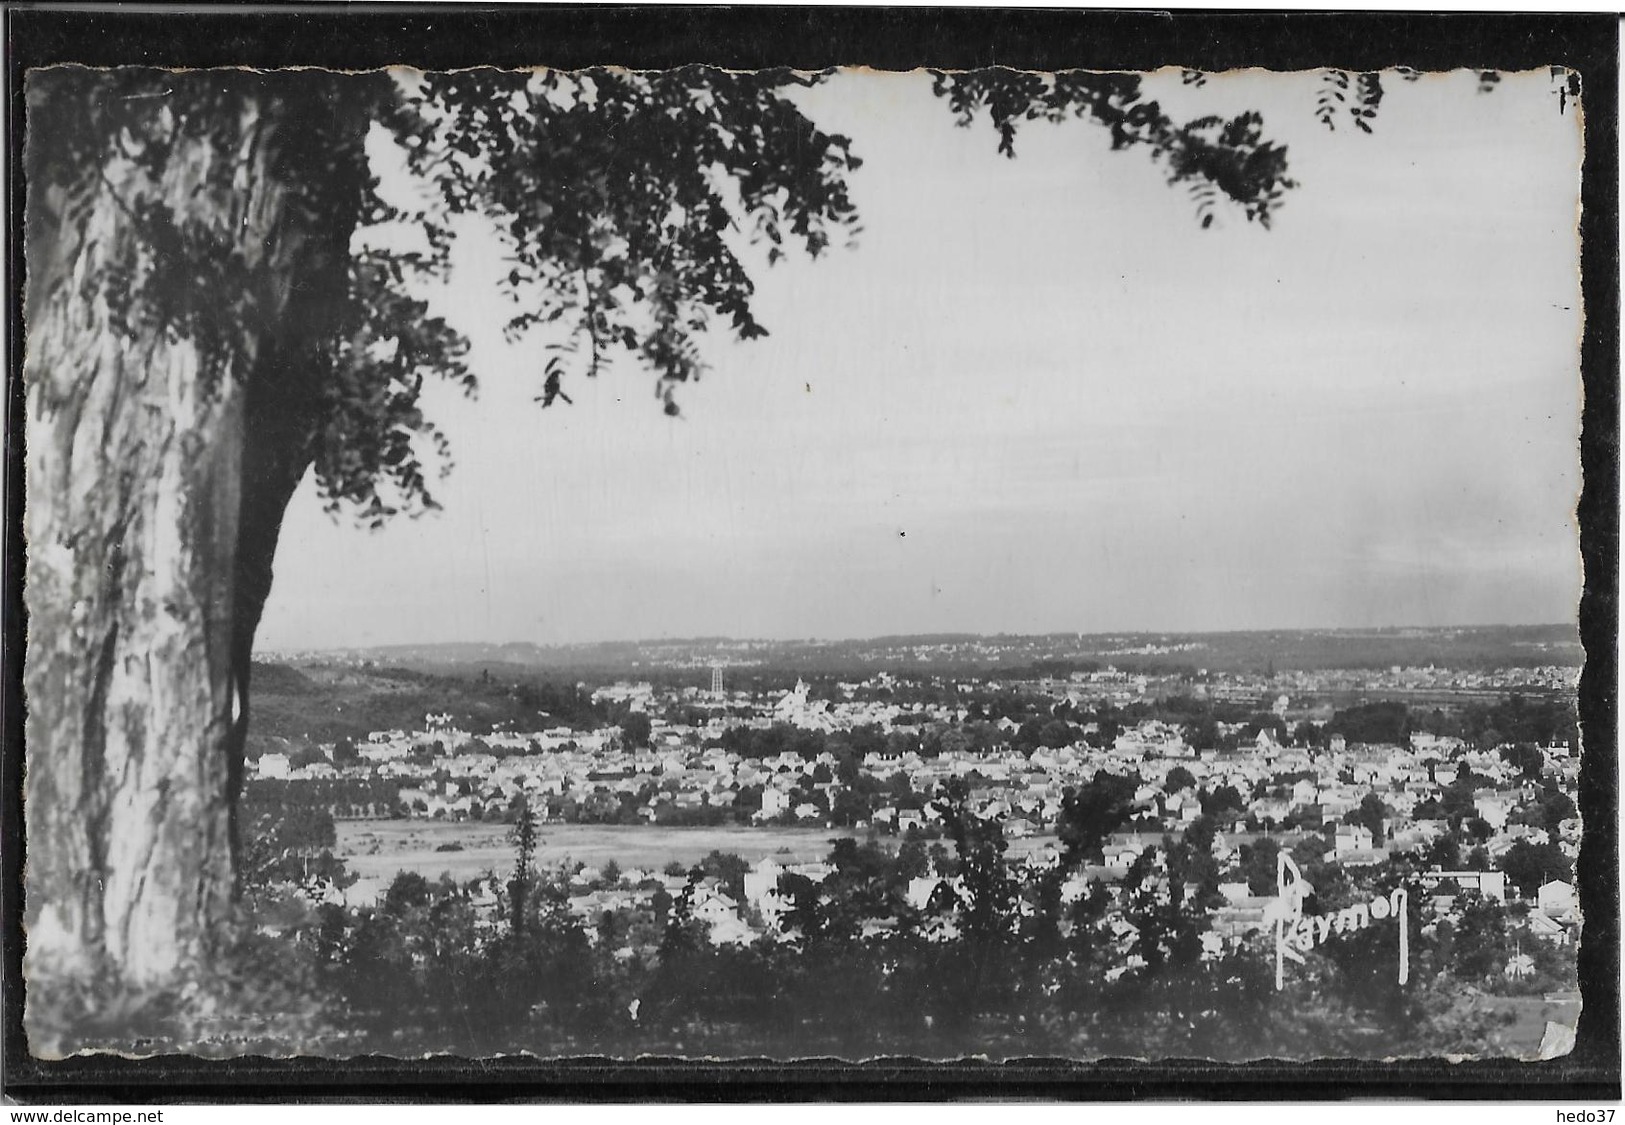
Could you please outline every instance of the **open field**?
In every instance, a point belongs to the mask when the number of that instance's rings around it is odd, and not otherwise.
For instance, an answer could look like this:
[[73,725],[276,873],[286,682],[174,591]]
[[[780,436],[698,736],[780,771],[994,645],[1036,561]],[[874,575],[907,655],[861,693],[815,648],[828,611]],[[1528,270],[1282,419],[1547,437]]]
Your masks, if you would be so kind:
[[[863,837],[864,832],[835,828],[731,827],[693,828],[564,824],[542,826],[536,856],[543,865],[570,860],[598,866],[613,858],[624,868],[659,869],[674,860],[690,866],[714,850],[732,852],[753,863],[771,855],[782,862],[820,860],[828,854],[831,840],[844,836]],[[337,853],[358,875],[390,878],[400,870],[413,870],[432,878],[448,872],[456,879],[469,879],[488,871],[507,872],[515,862],[508,825],[414,820],[356,820],[337,822]],[[1051,840],[1044,836],[1011,842],[1011,854],[1024,854]],[[456,843],[462,851],[437,852],[439,846]],[[887,845],[895,847],[898,841],[890,837]]]
[[1548,1022],[1572,1028],[1577,1026],[1581,1008],[1578,998],[1508,996],[1504,997],[1485,997],[1484,1004],[1486,1009],[1502,1018],[1510,1018],[1509,1022],[1492,1032],[1487,1054],[1504,1054],[1525,1058],[1534,1058],[1540,1047]]

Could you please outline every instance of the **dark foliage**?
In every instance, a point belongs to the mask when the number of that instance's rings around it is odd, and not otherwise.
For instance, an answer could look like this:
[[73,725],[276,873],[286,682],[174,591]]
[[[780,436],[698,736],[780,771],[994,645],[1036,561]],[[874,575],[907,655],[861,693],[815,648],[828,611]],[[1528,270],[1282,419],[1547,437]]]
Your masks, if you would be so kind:
[[1336,712],[1324,729],[1327,735],[1341,734],[1351,744],[1379,744],[1402,745],[1407,743],[1411,729],[1408,709],[1404,703],[1384,701],[1357,706]]
[[[589,927],[569,911],[563,871],[535,871],[522,905],[513,895],[497,908],[511,921],[498,930],[479,926],[467,890],[415,876],[400,876],[373,911],[320,907],[300,937],[313,987],[325,989],[324,1016],[351,1048],[404,1053],[441,1049],[486,1053],[522,1048],[541,1054],[884,1055],[1251,1057],[1433,1052],[1487,1039],[1481,989],[1495,987],[1512,949],[1511,921],[1502,907],[1467,896],[1457,921],[1414,950],[1412,982],[1402,987],[1395,977],[1392,927],[1371,927],[1315,949],[1277,992],[1268,943],[1260,938],[1215,958],[1202,952],[1210,902],[1184,890],[1204,883],[1203,856],[1215,833],[1199,820],[1179,843],[1148,853],[1117,892],[1093,882],[1081,897],[1062,893],[1070,865],[1013,867],[1004,862],[1001,825],[969,814],[960,793],[950,790],[941,803],[958,858],[950,865],[908,844],[897,851],[849,839],[835,840],[823,882],[788,874],[781,882],[789,940],[713,946],[695,907],[713,875],[732,882],[736,857],[714,856],[695,868],[676,897],[657,893],[646,907],[605,915]],[[1315,867],[1315,910],[1330,910],[1393,883],[1391,874],[1358,893],[1333,866]],[[910,905],[903,892],[911,878],[944,876],[951,865],[958,878],[941,881],[923,910]],[[1541,952],[1543,970],[1562,980],[1561,957]],[[1246,863],[1267,863],[1273,883],[1274,853],[1260,845]],[[1114,892],[1125,928],[1106,921]],[[1412,895],[1412,934],[1423,921]]]
[[1064,71],[1048,74],[994,68],[970,72],[933,72],[935,93],[946,99],[962,126],[985,114],[999,136],[999,152],[1014,157],[1017,131],[1024,122],[1088,120],[1108,128],[1113,149],[1142,149],[1163,168],[1169,183],[1191,186],[1203,228],[1214,222],[1214,195],[1221,195],[1242,208],[1246,217],[1268,227],[1273,210],[1294,183],[1286,174],[1286,148],[1264,139],[1262,116],[1252,111],[1227,119],[1211,115],[1180,123],[1169,117],[1156,102],[1143,100],[1138,75]]
[[1064,797],[1057,833],[1069,862],[1099,861],[1107,837],[1130,819],[1137,780],[1100,770],[1090,783]]

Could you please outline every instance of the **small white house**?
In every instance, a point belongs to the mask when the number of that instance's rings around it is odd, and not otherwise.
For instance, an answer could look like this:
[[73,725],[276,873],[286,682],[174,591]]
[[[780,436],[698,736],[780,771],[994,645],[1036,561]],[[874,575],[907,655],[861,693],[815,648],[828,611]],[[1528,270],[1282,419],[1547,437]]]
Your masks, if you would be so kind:
[[770,788],[763,790],[760,816],[764,819],[779,815],[788,808],[788,799],[785,793],[777,789]]
[[782,866],[770,858],[765,858],[744,876],[743,891],[746,902],[759,907],[763,899],[776,893],[779,879],[785,870]]
[[1537,892],[1537,901],[1540,912],[1552,918],[1564,917],[1572,914],[1576,905],[1575,890],[1572,884],[1561,880],[1553,880],[1542,885]]
[[1373,836],[1369,828],[1364,825],[1342,825],[1337,828],[1335,836],[1335,851],[1339,854],[1371,850],[1373,846]]

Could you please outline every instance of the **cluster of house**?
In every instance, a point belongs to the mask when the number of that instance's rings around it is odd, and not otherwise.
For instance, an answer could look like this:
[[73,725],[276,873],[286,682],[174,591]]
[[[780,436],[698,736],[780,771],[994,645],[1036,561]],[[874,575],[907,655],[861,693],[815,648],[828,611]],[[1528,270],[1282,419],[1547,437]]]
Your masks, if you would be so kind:
[[[1041,835],[1056,824],[1066,791],[1103,772],[1142,778],[1134,797],[1138,826],[1152,833],[1180,828],[1208,810],[1225,828],[1276,831],[1303,825],[1335,825],[1335,848],[1346,864],[1377,863],[1390,851],[1423,845],[1446,831],[1438,816],[1423,815],[1466,770],[1476,779],[1472,807],[1491,832],[1484,844],[1493,860],[1520,840],[1545,844],[1545,831],[1515,822],[1519,807],[1537,798],[1539,786],[1492,749],[1474,749],[1456,740],[1417,733],[1407,745],[1349,745],[1339,736],[1322,749],[1282,743],[1267,727],[1234,750],[1195,750],[1178,723],[1148,718],[1099,748],[1086,741],[1023,752],[1008,741],[983,749],[946,743],[934,754],[894,743],[863,756],[859,771],[885,783],[849,825],[899,833],[931,829],[937,815],[929,798],[953,777],[965,783],[974,812],[1002,819],[1010,837]],[[866,726],[919,731],[923,722],[951,729],[967,717],[963,707],[811,699],[804,683],[747,717],[718,714],[698,727],[651,718],[648,745],[629,745],[617,727],[472,734],[456,728],[448,715],[427,715],[424,730],[375,732],[345,765],[327,759],[295,767],[285,754],[264,753],[256,764],[259,778],[363,778],[396,782],[398,815],[440,819],[499,819],[522,797],[538,809],[558,809],[566,798],[589,813],[635,806],[637,816],[653,822],[667,809],[733,805],[747,792],[753,820],[826,827],[843,788],[834,753],[743,756],[720,745],[719,736],[731,725],[765,728],[780,724],[830,733]],[[667,701],[646,683],[600,689],[601,697],[656,715]],[[1542,747],[1548,775],[1573,794],[1579,763],[1565,744]],[[1383,801],[1384,826],[1340,823],[1373,792]],[[1224,789],[1238,797],[1216,808],[1211,796]],[[1013,737],[1020,724],[1003,718],[1000,733]],[[1114,674],[1096,675],[1085,682],[1118,683]],[[1282,695],[1273,709],[1284,714],[1288,700]]]
[[1254,698],[1262,694],[1282,690],[1295,694],[1361,693],[1375,698],[1437,692],[1480,694],[1522,691],[1576,691],[1581,668],[1570,665],[1549,665],[1509,668],[1472,669],[1396,665],[1382,669],[1354,669],[1281,670],[1266,675],[1242,673],[1228,674],[1215,683],[1209,693],[1223,697]]
[[[1543,829],[1544,818],[1519,815],[1543,799],[1543,781],[1575,793],[1579,760],[1565,744],[1543,746],[1544,778],[1532,779],[1493,749],[1477,749],[1452,739],[1416,733],[1407,745],[1351,745],[1336,736],[1316,749],[1281,742],[1267,727],[1234,750],[1195,750],[1179,724],[1150,718],[1121,732],[1108,747],[1083,742],[1025,753],[1006,741],[986,749],[947,745],[934,755],[892,743],[861,758],[860,772],[888,782],[853,829],[931,835],[939,815],[928,798],[952,778],[963,781],[973,811],[1003,821],[1017,863],[1057,863],[1054,845],[1045,841],[1061,813],[1065,792],[1104,772],[1137,780],[1130,825],[1110,838],[1100,861],[1071,875],[1062,898],[1073,899],[1099,884],[1115,904],[1106,917],[1130,967],[1136,934],[1126,915],[1124,881],[1136,866],[1141,887],[1168,881],[1161,845],[1205,813],[1219,826],[1212,854],[1223,876],[1205,945],[1211,954],[1268,927],[1273,897],[1253,894],[1240,871],[1241,845],[1267,835],[1289,850],[1307,840],[1346,868],[1374,868],[1396,853],[1422,850],[1451,830],[1437,806],[1463,775],[1475,779],[1470,801],[1490,870],[1433,870],[1422,879],[1432,917],[1449,917],[1464,891],[1503,903],[1514,895],[1494,862],[1520,843],[1557,844],[1572,861],[1578,851],[1578,820]],[[954,726],[967,718],[963,707],[867,702],[852,691],[844,701],[814,700],[804,684],[740,717],[746,696],[707,698],[696,690],[670,697],[646,684],[617,684],[601,690],[600,697],[651,716],[648,745],[629,745],[619,728],[499,731],[474,737],[443,715],[428,716],[423,730],[375,732],[347,765],[321,761],[296,768],[283,755],[263,754],[257,765],[260,777],[363,777],[398,781],[397,809],[406,815],[455,819],[497,816],[522,796],[543,809],[566,797],[585,807],[636,797],[640,816],[657,820],[663,807],[730,806],[747,790],[761,802],[752,819],[826,827],[842,786],[834,754],[746,756],[725,749],[718,738],[731,724],[835,732],[867,726],[918,731],[922,722]],[[605,913],[649,914],[658,895],[691,894],[691,910],[718,943],[793,936],[779,886],[786,873],[822,881],[829,866],[768,858],[753,866],[736,895],[716,880],[629,870],[612,880],[589,868],[575,874],[570,905],[592,932]],[[1574,887],[1550,879],[1520,914],[1530,935],[1557,943],[1570,941],[1578,921]],[[1137,679],[1108,669],[1051,686],[1082,694],[1144,692]],[[918,908],[955,889],[954,881],[932,873],[910,882],[906,897]],[[698,726],[655,718],[684,700],[715,703],[710,720]],[[493,875],[472,888],[476,909],[493,918],[500,895]],[[1350,818],[1373,793],[1382,801],[1381,817]],[[358,886],[346,896],[369,898],[379,887]],[[1019,724],[1002,719],[999,729],[1013,738]],[[1280,696],[1272,709],[1284,715],[1290,701]]]

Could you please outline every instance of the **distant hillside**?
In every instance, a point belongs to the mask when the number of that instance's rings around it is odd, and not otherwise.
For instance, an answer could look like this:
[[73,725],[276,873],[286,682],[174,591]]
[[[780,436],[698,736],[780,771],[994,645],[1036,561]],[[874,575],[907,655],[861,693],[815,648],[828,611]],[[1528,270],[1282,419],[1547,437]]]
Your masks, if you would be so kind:
[[508,675],[441,674],[393,666],[365,666],[340,661],[306,660],[295,666],[256,661],[252,669],[251,737],[263,745],[280,741],[331,742],[341,738],[361,739],[374,730],[422,729],[428,714],[450,714],[458,727],[482,734],[503,723],[526,730],[562,723],[595,726],[608,717],[594,709],[589,697],[570,682],[550,682],[521,665],[508,665]]
[[1031,667],[1051,671],[1105,666],[1151,671],[1205,670],[1226,672],[1433,665],[1461,669],[1547,665],[1581,666],[1585,658],[1574,627],[1566,625],[1349,630],[1283,630],[1219,633],[1054,633],[1037,636],[942,634],[850,640],[743,640],[700,638],[564,645],[453,643],[362,648],[327,654],[334,659],[466,674],[486,669],[496,676],[551,673],[588,678],[701,670],[713,663],[738,669],[836,674],[893,670],[1012,674]]
[[285,695],[305,695],[317,691],[318,687],[309,677],[297,669],[283,664],[254,661],[250,674],[252,689],[257,697],[268,694]]

